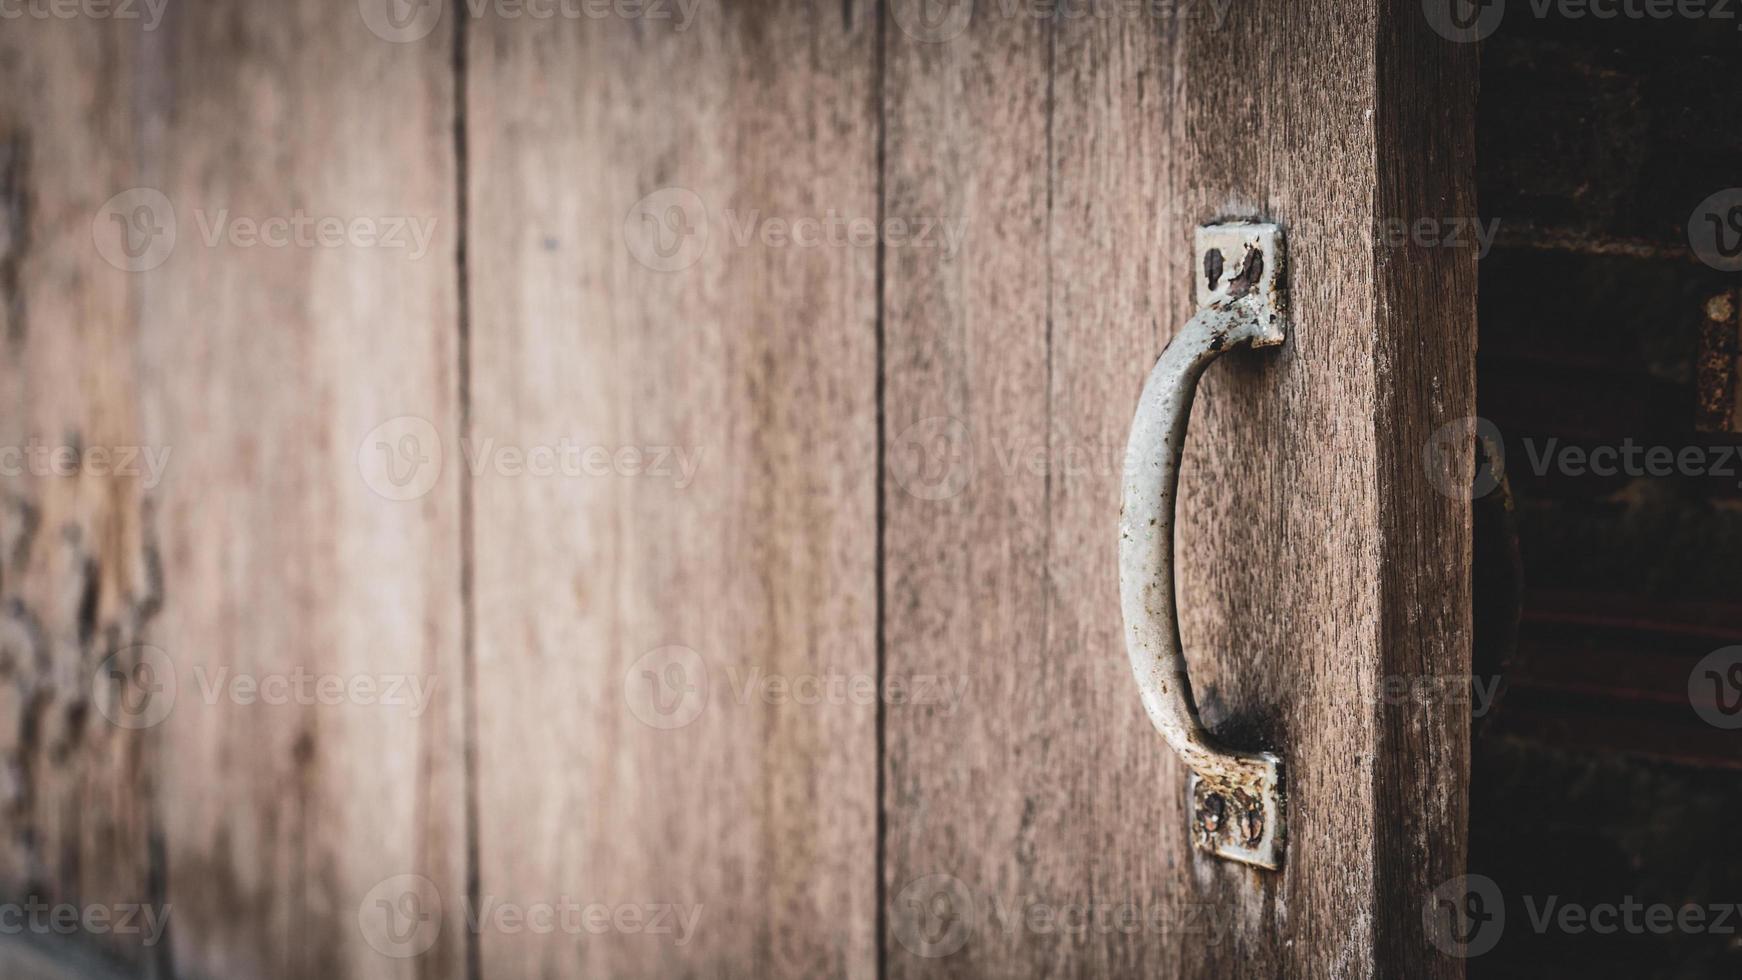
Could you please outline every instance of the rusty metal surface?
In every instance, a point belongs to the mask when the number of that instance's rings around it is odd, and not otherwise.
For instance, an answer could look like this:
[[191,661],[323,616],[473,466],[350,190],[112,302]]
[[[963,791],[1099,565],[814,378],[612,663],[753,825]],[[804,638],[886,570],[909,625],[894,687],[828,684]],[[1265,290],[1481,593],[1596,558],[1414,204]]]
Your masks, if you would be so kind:
[[1738,398],[1738,360],[1742,355],[1742,337],[1740,333],[1735,290],[1725,290],[1710,297],[1704,305],[1705,315],[1695,367],[1696,373],[1697,408],[1696,429],[1703,432],[1742,432],[1742,404]]
[[1272,869],[1280,867],[1284,842],[1280,760],[1272,754],[1236,751],[1217,745],[1202,725],[1192,693],[1179,635],[1173,569],[1174,505],[1186,429],[1198,377],[1221,352],[1236,346],[1268,347],[1283,343],[1287,323],[1283,289],[1283,240],[1279,227],[1267,224],[1241,223],[1199,227],[1194,254],[1199,310],[1175,336],[1156,363],[1143,390],[1128,441],[1126,474],[1120,523],[1120,581],[1127,650],[1145,710],[1155,727],[1191,770],[1191,835],[1199,846],[1225,858]]

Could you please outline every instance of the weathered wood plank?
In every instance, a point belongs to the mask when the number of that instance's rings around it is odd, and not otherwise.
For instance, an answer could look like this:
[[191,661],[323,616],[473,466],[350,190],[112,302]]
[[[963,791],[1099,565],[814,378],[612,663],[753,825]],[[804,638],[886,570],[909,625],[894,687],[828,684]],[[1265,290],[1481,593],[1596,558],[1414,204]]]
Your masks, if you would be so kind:
[[[153,543],[146,474],[99,473],[78,464],[86,450],[146,447],[159,459],[163,447],[149,446],[139,402],[133,284],[93,248],[92,221],[110,195],[139,181],[131,150],[138,118],[128,98],[141,26],[116,20],[8,20],[0,40],[0,201],[0,552],[0,894],[5,900],[110,904],[142,901],[152,890],[149,743],[107,724],[95,705],[92,680],[111,651],[140,641],[156,607],[157,589],[150,569]],[[137,966],[153,956],[142,944],[111,936],[86,938]]]
[[[481,456],[475,483],[481,896],[501,903],[666,904],[700,916],[681,934],[653,935],[627,928],[517,935],[486,925],[481,954],[487,975],[870,976],[875,973],[876,704],[808,702],[807,677],[838,685],[875,679],[875,247],[832,239],[809,247],[762,237],[783,221],[876,217],[875,7],[790,3],[702,8],[685,31],[666,21],[481,19],[468,31],[473,394],[470,440]],[[501,448],[576,452],[544,477],[501,465]]]
[[896,2],[887,34],[885,206],[888,215],[956,221],[966,230],[960,251],[889,249],[883,288],[886,322],[886,674],[891,677],[938,676],[965,682],[965,699],[954,712],[914,705],[891,708],[887,717],[885,881],[890,906],[885,941],[891,977],[1036,975],[1069,970],[1074,950],[1060,937],[999,928],[998,906],[1022,922],[1024,902],[1059,902],[1067,859],[1053,848],[1083,811],[1083,743],[1063,721],[1058,692],[1083,686],[1080,664],[1054,657],[1047,641],[1056,585],[1048,577],[1051,548],[1073,556],[1085,542],[1059,539],[1048,525],[1054,459],[1048,422],[1054,351],[1049,305],[1050,28],[1044,18],[979,16],[969,22],[926,29],[925,4]]
[[[900,7],[703,12],[703,25],[482,19],[467,29],[472,291],[469,378],[460,378],[450,66],[442,36],[396,45],[305,5],[206,12],[124,45],[134,102],[109,131],[53,130],[49,115],[6,117],[5,146],[60,150],[136,163],[51,171],[52,223],[8,189],[7,289],[8,342],[53,376],[95,357],[94,394],[44,396],[23,371],[3,372],[19,440],[65,425],[175,450],[165,483],[13,489],[12,535],[28,512],[102,539],[104,558],[31,553],[5,573],[54,616],[45,676],[83,678],[104,648],[87,607],[121,612],[176,665],[176,710],[145,733],[101,731],[118,755],[61,778],[55,813],[113,786],[112,881],[90,884],[76,859],[51,869],[62,891],[161,894],[176,905],[170,963],[191,975],[456,976],[469,913],[550,905],[678,906],[681,934],[541,932],[485,917],[479,952],[491,973],[873,974],[882,943],[891,973],[1456,974],[1418,934],[1424,891],[1460,866],[1466,741],[1457,703],[1403,715],[1374,707],[1383,679],[1467,671],[1467,510],[1432,487],[1420,459],[1439,425],[1470,414],[1471,255],[1376,244],[1382,221],[1468,215],[1466,56],[1381,10],[1273,2],[1166,27],[1147,19],[981,18],[953,39]],[[1180,546],[1188,639],[1207,721],[1232,742],[1278,749],[1291,765],[1290,860],[1278,877],[1208,861],[1184,841],[1183,774],[1141,716],[1120,647],[1112,552],[1123,437],[1136,387],[1187,303],[1190,225],[1231,214],[1277,218],[1294,231],[1296,337],[1275,357],[1233,357],[1207,379],[1189,451]],[[181,244],[158,269],[125,274],[52,237],[127,185],[159,188],[178,209]],[[427,253],[342,247],[267,249],[200,237],[221,209],[242,217],[305,214],[434,221]],[[413,676],[439,685],[425,713],[360,704],[267,706],[201,697],[221,668],[250,675]],[[402,960],[371,950],[356,921],[373,884],[400,872],[426,876],[444,901],[434,948]],[[468,895],[461,800],[462,600],[477,610],[479,867]],[[783,243],[768,223],[832,215],[931,225],[930,242],[882,238],[886,343],[877,362],[878,249],[858,240]],[[885,588],[886,678],[945,700],[862,703],[860,682],[877,675],[877,589]],[[878,16],[885,23],[885,199],[878,201]],[[1072,933],[1069,916],[1130,909],[1137,930]],[[938,916],[937,895],[973,904],[962,946]],[[162,540],[165,606],[149,629],[152,535]],[[27,887],[43,858],[37,844],[9,851],[7,875]],[[884,881],[876,881],[877,766],[887,779]],[[56,296],[50,273],[112,284]],[[35,55],[7,48],[7,69],[29,80]],[[878,479],[889,517],[878,583]],[[440,449],[440,470],[391,468]],[[76,85],[41,104],[81,106]],[[462,542],[465,480],[476,518]]]
[[[952,264],[891,263],[886,283],[889,428],[940,414],[962,419],[973,481],[942,502],[905,495],[892,441],[887,539],[889,672],[964,672],[977,710],[953,715],[891,713],[887,739],[891,975],[1136,974],[1176,976],[1458,975],[1421,933],[1426,892],[1461,869],[1467,756],[1467,704],[1380,706],[1384,679],[1468,674],[1468,503],[1435,490],[1423,461],[1437,427],[1473,414],[1474,252],[1385,244],[1387,222],[1476,217],[1470,196],[1471,52],[1434,37],[1411,9],[1256,2],[1161,23],[1139,13],[1101,18],[980,17],[951,42],[921,49],[890,31],[888,207],[961,205],[969,215],[968,249]],[[1122,445],[1139,386],[1170,331],[1190,313],[1189,246],[1192,225],[1224,216],[1274,219],[1289,228],[1295,328],[1280,352],[1229,356],[1205,377],[1187,445],[1179,538],[1183,633],[1205,722],[1234,746],[1279,751],[1290,781],[1288,858],[1279,875],[1220,862],[1193,851],[1186,838],[1185,774],[1142,715],[1120,641],[1115,551]],[[994,449],[1014,431],[1045,431],[1046,461],[1036,472],[997,469]],[[961,948],[930,960],[899,945],[913,918],[941,934],[970,914]],[[1136,916],[1074,934],[1026,911]],[[926,874],[950,874],[941,904],[915,906],[906,884]],[[927,140],[963,154],[959,166],[940,166]],[[1449,487],[1469,475],[1470,458],[1455,453]]]
[[[175,202],[182,231],[175,254],[142,281],[141,355],[153,441],[178,449],[161,508],[167,600],[156,637],[175,662],[182,693],[166,726],[160,805],[166,817],[168,895],[175,904],[175,967],[195,975],[457,976],[462,966],[463,847],[458,464],[436,465],[438,446],[400,442],[420,418],[445,435],[458,419],[454,90],[446,39],[394,44],[316,1],[186,12],[154,39],[142,90],[166,101],[144,176]],[[215,679],[221,669],[265,677],[296,674],[434,685],[428,703],[283,704],[206,703],[198,670]],[[339,246],[247,247],[232,235],[209,247],[202,231],[226,209],[231,219],[296,216],[403,223],[399,246],[375,247],[347,233]],[[440,933],[372,949],[358,914],[374,915],[375,885],[404,873],[427,878],[445,900]]]
[[[397,959],[372,948],[358,922],[376,884],[404,872],[426,876],[445,897],[463,895],[458,466],[450,464],[416,501],[393,500],[369,443],[388,419],[413,414],[451,431],[457,418],[454,109],[449,43],[393,44],[369,31],[355,10],[298,2],[171,7],[154,29],[94,17],[10,20],[6,31],[7,141],[24,145],[28,237],[9,236],[16,276],[8,338],[8,436],[166,451],[160,482],[79,480],[34,483],[42,542],[79,542],[100,626],[49,659],[55,698],[91,692],[81,743],[55,762],[68,786],[83,778],[78,753],[123,755],[141,774],[136,786],[61,795],[41,822],[60,820],[46,878],[58,900],[158,901],[172,908],[169,941],[145,955],[177,976],[459,976],[465,939],[455,904],[421,956]],[[23,588],[77,596],[80,565],[43,561],[18,572]],[[110,676],[105,658],[136,640],[152,644],[155,675]],[[430,696],[414,698],[355,686],[415,683]],[[138,709],[125,729],[111,724],[126,695]],[[162,611],[143,625],[160,586]]]

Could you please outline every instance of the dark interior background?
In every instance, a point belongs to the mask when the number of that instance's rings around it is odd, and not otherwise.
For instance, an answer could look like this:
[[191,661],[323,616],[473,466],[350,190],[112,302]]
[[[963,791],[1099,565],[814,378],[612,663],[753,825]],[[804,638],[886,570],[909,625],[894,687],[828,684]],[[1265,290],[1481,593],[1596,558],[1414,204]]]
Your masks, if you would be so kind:
[[1737,278],[1702,264],[1689,247],[1688,216],[1707,195],[1742,183],[1742,112],[1733,78],[1742,41],[1736,15],[1699,20],[1539,17],[1533,7],[1514,2],[1500,28],[1483,43],[1478,124],[1478,188],[1484,221],[1499,221],[1494,247],[1480,264],[1478,407],[1504,439],[1506,482],[1477,501],[1477,671],[1505,674],[1503,699],[1475,723],[1470,872],[1492,877],[1508,897],[1506,928],[1498,948],[1469,962],[1470,977],[1729,977],[1742,972],[1742,936],[1735,934],[1576,934],[1531,929],[1521,896],[1581,903],[1714,904],[1742,900],[1742,862],[1735,859],[1735,829],[1742,824],[1742,732],[1709,726],[1689,707],[1688,674],[1704,655],[1742,640],[1742,495],[1737,476],[1608,478],[1540,472],[1536,463],[1552,438],[1560,445],[1737,446]]

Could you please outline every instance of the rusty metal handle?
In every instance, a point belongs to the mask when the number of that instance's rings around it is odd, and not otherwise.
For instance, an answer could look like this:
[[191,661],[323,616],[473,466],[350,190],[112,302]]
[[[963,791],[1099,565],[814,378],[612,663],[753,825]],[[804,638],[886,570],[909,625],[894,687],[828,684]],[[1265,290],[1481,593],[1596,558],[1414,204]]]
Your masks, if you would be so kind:
[[1126,475],[1120,524],[1120,581],[1127,650],[1145,710],[1156,728],[1191,770],[1191,836],[1198,846],[1226,858],[1273,869],[1280,867],[1284,841],[1280,759],[1271,754],[1234,751],[1216,745],[1199,718],[1180,641],[1176,609],[1173,551],[1176,491],[1188,419],[1199,376],[1222,351],[1243,344],[1264,347],[1281,344],[1285,337],[1282,234],[1275,224],[1236,223],[1198,227],[1196,237],[1198,311],[1173,338],[1156,363],[1143,390],[1128,440]]

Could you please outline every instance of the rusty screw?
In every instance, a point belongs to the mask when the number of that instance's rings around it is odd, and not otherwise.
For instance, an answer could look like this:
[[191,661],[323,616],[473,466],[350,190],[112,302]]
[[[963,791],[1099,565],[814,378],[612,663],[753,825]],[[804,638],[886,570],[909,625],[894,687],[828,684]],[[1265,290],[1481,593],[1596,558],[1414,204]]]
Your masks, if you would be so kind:
[[1243,826],[1247,846],[1254,846],[1261,840],[1263,832],[1263,815],[1262,810],[1255,800],[1243,810]]
[[1223,797],[1217,793],[1210,793],[1205,796],[1200,805],[1199,816],[1200,823],[1208,833],[1213,834],[1220,828],[1225,815],[1226,803]]

